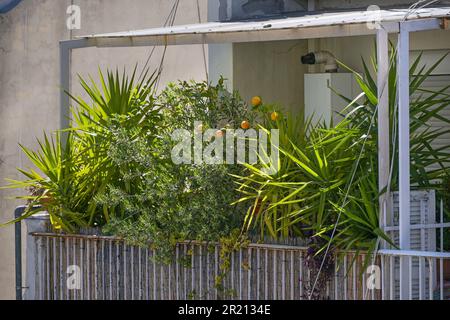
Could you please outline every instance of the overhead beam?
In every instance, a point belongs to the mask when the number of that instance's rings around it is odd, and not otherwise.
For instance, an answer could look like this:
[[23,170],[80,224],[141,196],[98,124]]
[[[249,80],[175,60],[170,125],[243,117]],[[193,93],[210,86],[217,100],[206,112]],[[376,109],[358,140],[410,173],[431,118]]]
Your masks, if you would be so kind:
[[400,22],[402,25],[404,30],[410,32],[414,32],[432,30],[438,29],[442,28],[442,23],[445,18],[432,18],[428,19],[414,20]]
[[[178,34],[151,35],[139,36],[102,36],[86,38],[95,41],[96,47],[122,47],[145,46],[185,45],[190,44],[204,44],[227,43],[252,42],[264,41],[293,40],[322,38],[341,37],[368,35],[376,34],[376,30],[368,28],[365,22],[357,24],[337,25],[314,27],[303,27],[280,29],[270,29],[245,31],[223,32],[186,33]],[[386,28],[389,33],[398,33],[398,23],[386,23]]]
[[[253,28],[240,27],[239,25],[228,26],[227,30],[220,30],[215,23],[213,26],[204,25],[202,29],[201,25],[187,26],[181,30],[175,29],[172,30],[158,29],[153,30],[153,34],[143,34],[139,31],[96,35],[83,37],[79,39],[94,39],[97,47],[122,47],[145,46],[183,45],[192,44],[208,44],[265,41],[310,39],[370,35],[376,34],[377,30],[372,28],[367,28],[367,22],[359,22],[343,24],[336,24],[331,22],[327,25],[311,26],[299,24],[282,27],[275,27],[268,23],[267,26],[256,26]],[[442,27],[443,18],[425,18],[421,19],[403,21],[404,27],[412,32],[438,29]],[[399,22],[387,21],[382,23],[385,30],[389,33],[399,33]]]

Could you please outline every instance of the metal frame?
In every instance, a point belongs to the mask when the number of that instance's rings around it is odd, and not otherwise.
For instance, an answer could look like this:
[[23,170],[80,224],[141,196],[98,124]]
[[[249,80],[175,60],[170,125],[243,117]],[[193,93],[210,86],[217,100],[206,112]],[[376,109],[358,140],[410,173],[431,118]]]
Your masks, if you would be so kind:
[[[16,300],[22,300],[23,298],[22,291],[23,287],[22,270],[22,225],[21,221],[15,222],[15,270],[16,296]],[[16,208],[14,214],[14,218],[17,219],[21,217],[25,211],[26,207],[25,206],[21,206]]]
[[60,128],[68,128],[70,124],[70,98],[66,93],[70,91],[71,79],[71,56],[72,50],[77,49],[90,47],[94,46],[93,41],[86,39],[76,39],[74,40],[60,41],[59,60],[60,58],[60,83],[61,87],[60,98]]
[[379,156],[378,176],[379,190],[381,194],[379,201],[380,214],[379,217],[379,224],[384,227],[384,221],[387,221],[389,200],[389,192],[388,188],[390,171],[390,141],[389,110],[389,92],[388,88],[389,66],[389,53],[388,32],[382,25],[378,30],[376,35],[378,68],[377,79],[378,91],[378,143],[378,158]]
[[[278,40],[341,37],[359,35],[376,34],[379,67],[377,76],[378,88],[386,88],[378,92],[379,103],[378,107],[379,171],[379,190],[385,189],[389,181],[390,161],[389,105],[387,87],[387,82],[389,69],[388,38],[389,33],[398,33],[398,65],[397,69],[398,83],[398,98],[399,166],[400,170],[399,176],[400,214],[399,224],[400,250],[406,250],[410,248],[410,179],[409,106],[409,34],[413,32],[440,29],[441,18],[422,19],[396,22],[386,22],[377,30],[371,30],[364,24],[335,25],[305,28],[278,30],[256,31],[237,32],[230,34],[223,33],[203,34],[198,34],[196,38],[187,37],[185,42],[182,35],[175,37],[162,36],[110,38],[106,37],[100,38],[93,37],[60,42],[60,79],[62,87],[60,99],[61,109],[61,128],[69,127],[70,102],[66,92],[70,90],[71,68],[71,52],[75,49],[91,47],[126,47],[160,45],[170,45],[204,43],[224,43]],[[406,299],[409,285],[409,271],[406,258],[401,258],[401,274],[400,278],[401,294],[401,299]],[[382,226],[389,212],[386,199],[390,195],[386,194],[380,198],[380,222]]]
[[[410,115],[409,113],[410,101],[409,84],[410,86],[409,71],[410,49],[409,38],[410,32],[431,30],[440,28],[440,23],[436,18],[427,20],[405,21],[399,23],[397,63],[397,75],[398,107],[399,159],[399,237],[401,250],[410,250],[410,147]],[[405,257],[400,257],[400,299],[407,299],[409,290],[410,278],[409,260]]]

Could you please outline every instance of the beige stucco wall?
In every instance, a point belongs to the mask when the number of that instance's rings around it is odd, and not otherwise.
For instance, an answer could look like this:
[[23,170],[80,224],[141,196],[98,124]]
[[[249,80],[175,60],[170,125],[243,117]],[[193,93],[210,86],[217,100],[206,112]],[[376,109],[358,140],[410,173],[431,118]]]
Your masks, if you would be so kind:
[[[13,11],[0,16],[0,159],[4,160],[0,167],[0,185],[5,185],[4,178],[21,178],[15,168],[28,166],[28,162],[19,150],[18,142],[28,146],[36,146],[35,137],[41,136],[43,130],[49,131],[59,127],[59,80],[58,41],[71,38],[77,35],[162,26],[174,1],[162,0],[24,0]],[[73,56],[73,72],[84,75],[97,73],[97,66],[107,67],[143,65],[150,50],[148,47],[138,49],[86,49],[76,52]],[[166,56],[161,84],[179,79],[206,79],[201,46],[169,47]],[[13,226],[0,228],[0,299],[11,299],[15,298],[14,267],[14,233]],[[198,23],[196,0],[182,0],[179,7],[175,24]],[[19,193],[9,190],[0,190],[0,223],[11,219],[14,208],[21,202],[6,199]],[[80,5],[81,11],[81,30],[68,31],[66,27],[66,8],[72,4]],[[149,68],[157,68],[161,49],[157,49]],[[201,0],[201,19],[206,20],[206,0]],[[79,93],[79,85],[74,85],[74,91]]]
[[282,106],[285,110],[289,110],[297,113],[303,112],[303,101],[304,73],[307,72],[307,67],[301,64],[300,57],[308,51],[308,43],[304,40],[298,41],[279,41],[248,43],[239,43],[233,45],[233,70],[234,68],[233,81],[234,89],[238,90],[243,98],[248,101],[254,96],[258,95],[262,97],[265,103],[273,103]]
[[[375,36],[358,36],[356,37],[336,38],[322,39],[318,40],[320,50],[328,50],[334,53],[337,58],[353,69],[362,72],[361,56],[370,64],[370,58],[375,52]],[[446,30],[436,30],[434,31],[429,31],[412,33],[410,37],[410,47],[411,51],[424,50],[437,50],[450,49],[450,32]],[[392,34],[390,37],[390,41],[395,45],[397,41],[397,35]]]
[[[248,43],[238,43],[233,45],[233,81],[234,89],[239,90],[242,97],[248,101],[253,95],[261,95],[265,102],[279,104],[287,110],[303,113],[304,104],[304,74],[312,71],[300,63],[300,57],[309,52],[307,40],[298,41],[279,41]],[[342,62],[358,72],[363,72],[361,57],[363,57],[370,67],[370,58],[374,54],[375,42],[375,36],[354,36],[356,37],[333,38],[326,38],[314,40],[313,44],[317,50],[327,50],[331,52]],[[420,32],[411,34],[411,50],[437,50],[450,49],[450,31],[439,30],[435,31]],[[450,70],[450,59],[447,59],[442,67],[446,70]],[[390,40],[395,44],[397,35],[391,35]],[[317,66],[313,72],[319,72],[323,67]]]

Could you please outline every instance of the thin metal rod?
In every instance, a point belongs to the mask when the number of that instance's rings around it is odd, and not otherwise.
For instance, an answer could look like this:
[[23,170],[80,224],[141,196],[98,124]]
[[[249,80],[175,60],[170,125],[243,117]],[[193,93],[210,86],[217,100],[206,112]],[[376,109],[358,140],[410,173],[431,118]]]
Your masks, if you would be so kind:
[[177,243],[176,248],[175,265],[175,271],[176,275],[175,279],[176,283],[176,299],[179,300],[180,298],[179,282],[180,278],[179,273],[180,272],[179,267],[179,246]]
[[[344,282],[344,300],[347,300],[348,298],[348,280],[346,276],[345,276],[343,280]],[[347,255],[348,254],[344,253],[344,260],[343,265],[344,271],[343,269],[344,275],[346,274],[348,270],[347,269]]]
[[[399,118],[399,213],[399,230],[400,248],[403,250],[410,250],[410,131],[409,94],[409,29],[400,21],[400,32],[398,38],[398,68],[397,72],[398,76]],[[407,299],[408,285],[408,273],[407,260],[401,256],[400,261],[400,300]]]
[[265,252],[265,257],[264,280],[264,296],[265,300],[268,300],[269,298],[268,293],[269,289],[268,285],[269,287],[268,281],[269,283],[268,273],[269,275],[268,268],[268,250],[266,247]]
[[423,257],[419,257],[419,300],[423,300],[425,295],[424,292],[424,262]]
[[[22,281],[22,234],[21,221],[15,222],[15,271],[16,293],[16,300],[23,300],[22,289],[23,285]],[[26,206],[16,207],[14,214],[14,219],[20,218],[23,214],[25,210]]]
[[277,275],[277,250],[273,250],[273,300],[276,300],[277,298],[277,282],[278,284]]
[[378,223],[382,226],[386,214],[385,210],[389,195],[385,189],[388,185],[389,181],[390,165],[390,133],[389,100],[388,84],[389,74],[389,52],[388,33],[383,27],[377,30],[376,40],[377,44],[377,61],[378,65],[377,76],[378,100],[378,179],[380,195],[379,202],[379,207],[382,208]]
[[73,49],[91,47],[95,45],[95,41],[86,39],[79,39],[73,40],[61,41],[59,50],[60,74],[60,84],[61,88],[60,95],[60,129],[67,129],[70,125],[70,99],[66,92],[70,92],[71,80],[71,53]]
[[429,300],[433,300],[433,262],[432,258],[428,258],[429,266]]
[[253,269],[252,262],[252,249],[250,248],[248,248],[248,258],[247,279],[247,299],[250,300],[251,300],[251,291],[252,285],[251,287],[252,275],[252,267]]
[[382,256],[380,257],[381,265],[381,300],[385,300],[385,286],[386,274],[385,270],[386,268],[384,256]]
[[295,294],[294,289],[295,285],[294,284],[294,253],[295,252],[291,251],[290,260],[290,294],[291,298],[289,299],[293,300],[295,299],[294,292]]
[[409,258],[409,300],[412,300],[413,298],[413,292],[412,269],[413,258],[411,255]]
[[450,259],[450,252],[441,252],[425,251],[403,250],[393,250],[383,249],[378,251],[378,253],[383,255],[390,256],[405,257],[412,256],[416,257],[433,258],[439,258]]

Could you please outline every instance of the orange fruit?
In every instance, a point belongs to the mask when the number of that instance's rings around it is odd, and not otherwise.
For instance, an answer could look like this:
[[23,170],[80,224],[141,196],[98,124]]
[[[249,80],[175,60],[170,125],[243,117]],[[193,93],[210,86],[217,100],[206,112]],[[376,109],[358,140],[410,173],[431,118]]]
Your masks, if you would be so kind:
[[241,126],[242,129],[246,130],[250,128],[250,124],[249,122],[245,120],[246,121],[242,121]]
[[224,131],[222,130],[217,130],[215,134],[215,137],[218,138],[222,138],[224,135]]
[[271,112],[271,120],[273,121],[277,121],[279,118],[279,114],[277,112],[273,112],[272,114]]
[[259,107],[257,106],[261,105],[262,101],[261,97],[257,96],[255,96],[251,99],[251,103],[253,107]]

